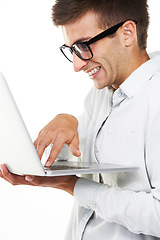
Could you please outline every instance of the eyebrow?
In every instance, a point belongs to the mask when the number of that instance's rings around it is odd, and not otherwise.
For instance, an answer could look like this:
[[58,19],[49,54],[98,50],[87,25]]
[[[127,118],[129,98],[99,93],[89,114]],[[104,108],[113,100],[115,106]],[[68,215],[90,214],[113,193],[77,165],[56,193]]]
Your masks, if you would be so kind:
[[79,39],[72,44],[72,47],[75,43],[76,44],[87,41],[92,38],[90,37],[83,37]]

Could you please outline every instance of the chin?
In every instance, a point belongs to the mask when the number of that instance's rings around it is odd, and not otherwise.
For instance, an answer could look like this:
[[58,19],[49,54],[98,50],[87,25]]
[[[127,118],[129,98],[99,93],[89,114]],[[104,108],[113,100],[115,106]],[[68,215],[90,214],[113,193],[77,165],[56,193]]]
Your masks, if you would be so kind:
[[97,83],[95,80],[94,84],[97,89],[100,90],[106,87],[108,86],[106,85],[101,83],[97,81]]

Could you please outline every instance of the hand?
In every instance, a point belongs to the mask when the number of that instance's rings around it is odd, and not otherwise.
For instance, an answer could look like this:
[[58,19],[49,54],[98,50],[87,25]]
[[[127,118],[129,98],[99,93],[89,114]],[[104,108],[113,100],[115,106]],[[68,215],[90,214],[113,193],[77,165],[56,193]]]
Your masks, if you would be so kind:
[[28,176],[22,176],[10,173],[5,165],[1,165],[0,176],[2,178],[13,185],[26,185],[35,186],[50,187],[60,189],[65,191],[73,195],[74,187],[78,179],[78,177],[76,176],[66,176],[50,177],[46,177]]
[[69,146],[73,155],[77,157],[79,157],[81,154],[79,150],[79,141],[77,129],[78,125],[78,120],[74,117],[72,115],[64,114],[60,114],[55,117],[52,121],[41,130],[37,138],[34,143],[35,147],[40,158],[40,160],[42,156],[46,147],[47,147],[51,144],[53,144],[50,154],[50,155],[46,163],[46,166],[51,166],[57,157],[63,146],[65,144]]

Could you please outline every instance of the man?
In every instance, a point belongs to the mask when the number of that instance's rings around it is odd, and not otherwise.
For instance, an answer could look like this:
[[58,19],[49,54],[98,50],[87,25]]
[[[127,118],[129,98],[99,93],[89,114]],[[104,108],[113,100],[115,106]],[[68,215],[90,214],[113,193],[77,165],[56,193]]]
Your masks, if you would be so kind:
[[93,81],[95,86],[88,95],[86,99],[84,112],[78,120],[73,116],[65,114],[56,116],[40,133],[34,144],[41,158],[46,147],[53,143],[52,151],[45,165],[49,166],[58,158],[70,158],[69,146],[72,154],[77,157],[81,155],[82,161],[105,162],[119,164],[139,166],[139,171],[130,173],[119,173],[92,175],[83,177],[71,176],[49,178],[28,176],[23,177],[10,174],[6,167],[2,164],[0,176],[13,184],[25,184],[55,187],[66,191],[75,196],[75,204],[66,240],[88,240],[92,239],[113,240],[143,239],[147,240],[160,239],[160,127],[160,96],[159,92],[160,86],[160,55],[150,59],[146,51],[147,30],[149,22],[147,0],[61,0],[57,0],[53,10],[53,20],[56,26],[61,26],[64,35],[65,43],[60,49],[69,61],[73,62],[74,70],[86,72]]

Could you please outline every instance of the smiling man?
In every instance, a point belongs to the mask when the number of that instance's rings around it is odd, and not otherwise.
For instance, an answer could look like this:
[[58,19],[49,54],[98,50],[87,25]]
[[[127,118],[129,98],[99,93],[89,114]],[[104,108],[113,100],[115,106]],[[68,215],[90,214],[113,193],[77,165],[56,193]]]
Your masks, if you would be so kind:
[[149,57],[146,51],[147,32],[149,23],[147,0],[57,0],[53,8],[53,21],[56,26],[61,26],[65,42],[60,48],[66,59],[73,63],[73,67],[76,72],[84,71],[94,83],[94,87],[86,97],[84,113],[77,119],[73,116],[65,114],[58,115],[45,127],[41,131],[34,144],[41,159],[46,146],[53,144],[46,166],[50,166],[56,159],[69,159],[73,155],[77,157],[81,156],[82,161],[91,162],[105,162],[114,164],[139,166],[139,171],[130,173],[108,173],[89,175],[82,177],[73,176],[57,177],[51,177],[17,176],[10,173],[4,165],[1,166],[0,176],[13,184],[26,184],[58,188],[68,192],[75,196],[75,204],[67,234],[65,240],[128,240],[132,239],[139,240],[153,240],[160,239],[160,126],[160,96],[159,92],[160,86],[160,55]]

